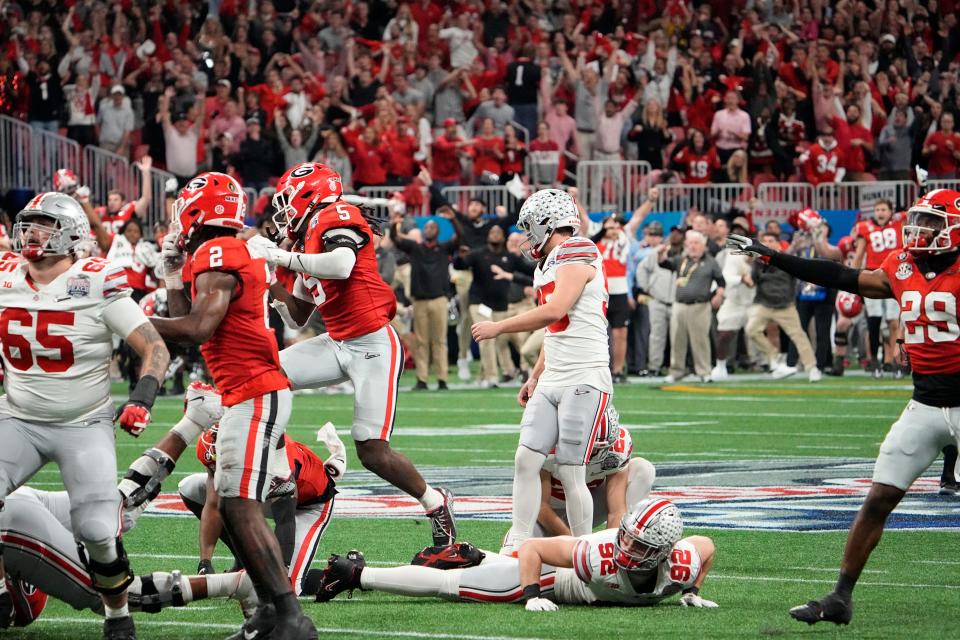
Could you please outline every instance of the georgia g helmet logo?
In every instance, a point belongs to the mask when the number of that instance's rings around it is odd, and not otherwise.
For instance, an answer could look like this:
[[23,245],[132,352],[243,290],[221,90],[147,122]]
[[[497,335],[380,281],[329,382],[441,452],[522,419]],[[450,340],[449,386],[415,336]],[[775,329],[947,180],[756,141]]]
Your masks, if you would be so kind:
[[290,174],[291,177],[301,178],[309,175],[315,171],[315,165],[311,163],[304,163],[304,164],[294,169]]
[[185,190],[191,190],[189,191],[197,190],[201,189],[207,185],[207,180],[204,176],[200,176],[193,179],[185,186]]

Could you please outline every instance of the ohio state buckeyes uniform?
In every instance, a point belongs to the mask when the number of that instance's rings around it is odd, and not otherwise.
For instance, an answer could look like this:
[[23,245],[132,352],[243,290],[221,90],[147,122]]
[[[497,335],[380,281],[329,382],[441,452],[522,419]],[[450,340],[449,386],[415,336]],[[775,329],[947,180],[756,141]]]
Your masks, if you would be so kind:
[[396,312],[396,298],[391,288],[380,277],[376,259],[373,232],[358,208],[340,201],[329,205],[314,215],[309,221],[303,248],[305,254],[320,254],[344,238],[357,248],[355,265],[346,279],[321,279],[300,273],[294,288],[294,295],[317,306],[328,332],[283,350],[280,355],[283,368],[295,388],[315,388],[351,380],[355,389],[352,437],[359,442],[374,439],[389,440],[394,424],[399,378],[402,371],[404,356],[399,336],[389,324]]
[[[895,215],[884,225],[880,225],[873,219],[860,221],[853,228],[852,235],[865,240],[865,269],[870,270],[879,269],[889,254],[902,251],[902,231],[904,219]],[[896,320],[899,315],[899,307],[896,300],[882,300],[867,298],[865,302],[868,317],[879,317],[889,320]]]
[[904,343],[902,347],[908,355],[913,372],[914,390],[913,397],[884,440],[875,467],[873,481],[906,490],[937,457],[944,446],[960,443],[960,395],[957,391],[957,381],[960,377],[960,326],[958,322],[957,301],[960,296],[960,259],[941,273],[925,272],[911,252],[890,253],[881,266],[899,303]]
[[217,468],[215,483],[220,496],[264,500],[270,487],[271,461],[289,418],[292,400],[288,381],[281,371],[275,339],[267,323],[267,300],[270,275],[265,260],[250,254],[244,241],[236,237],[219,237],[203,243],[193,254],[191,262],[193,297],[197,296],[197,280],[204,273],[214,271],[229,273],[237,278],[235,292],[226,314],[211,338],[199,348],[222,398],[225,411],[220,423]]
[[606,314],[608,296],[604,279],[603,259],[596,245],[585,237],[572,237],[555,247],[535,269],[534,284],[540,304],[547,302],[555,289],[557,268],[567,264],[586,264],[594,267],[595,273],[567,315],[546,328],[544,338],[545,368],[523,414],[520,445],[547,455],[555,446],[557,464],[586,464],[612,393]]
[[613,560],[615,542],[620,530],[613,528],[581,538],[573,552],[574,569],[558,569],[554,586],[554,600],[559,603],[613,603],[640,606],[653,605],[694,585],[701,571],[701,561],[695,546],[685,539],[678,541],[667,556],[652,573],[627,572],[617,567]]

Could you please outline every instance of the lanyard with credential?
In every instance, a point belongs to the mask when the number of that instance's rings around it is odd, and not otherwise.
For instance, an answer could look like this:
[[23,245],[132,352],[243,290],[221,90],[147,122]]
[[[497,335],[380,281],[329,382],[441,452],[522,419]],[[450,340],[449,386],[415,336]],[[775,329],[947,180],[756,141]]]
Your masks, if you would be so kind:
[[688,258],[685,257],[680,266],[676,283],[678,288],[686,287],[690,278],[700,266],[700,262],[698,261],[693,263],[691,268],[688,272],[684,273],[686,271],[688,263]]

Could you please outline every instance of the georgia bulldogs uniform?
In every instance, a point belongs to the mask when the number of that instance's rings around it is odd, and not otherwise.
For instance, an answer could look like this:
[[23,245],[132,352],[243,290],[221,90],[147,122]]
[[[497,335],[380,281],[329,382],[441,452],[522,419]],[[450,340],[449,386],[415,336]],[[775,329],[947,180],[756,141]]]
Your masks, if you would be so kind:
[[688,147],[679,151],[675,157],[675,161],[684,167],[684,184],[705,184],[711,181],[713,174],[721,165],[715,149],[710,148],[703,152],[699,153]]
[[832,183],[836,181],[839,159],[838,147],[835,143],[829,150],[824,148],[818,143],[814,143],[803,157],[803,172],[807,182],[816,185],[823,183]]
[[[869,270],[880,269],[888,254],[902,252],[902,232],[904,220],[902,216],[894,215],[882,226],[874,219],[859,221],[852,230],[853,237],[864,239],[865,268]],[[865,304],[868,317],[879,317],[890,320],[897,320],[899,313],[899,309],[896,300],[877,300],[868,298]]]

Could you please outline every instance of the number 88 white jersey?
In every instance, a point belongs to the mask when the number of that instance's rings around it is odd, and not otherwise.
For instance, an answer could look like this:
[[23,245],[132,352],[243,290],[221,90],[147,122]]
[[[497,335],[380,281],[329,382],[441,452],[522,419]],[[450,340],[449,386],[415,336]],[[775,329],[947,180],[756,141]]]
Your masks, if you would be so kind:
[[[573,569],[558,569],[554,586],[555,597],[558,603],[587,603],[600,602],[626,604],[637,606],[653,605],[694,585],[701,569],[701,560],[695,546],[685,539],[679,540],[673,547],[670,554],[660,563],[655,572],[644,574],[623,571],[614,562],[614,547],[619,531],[617,527],[579,538],[573,553]],[[644,584],[638,578],[648,578]]]
[[36,285],[29,277],[26,263],[12,260],[0,261],[0,339],[5,372],[4,385],[6,395],[0,399],[0,415],[9,415],[31,422],[66,424],[80,422],[91,414],[111,407],[109,368],[113,347],[113,333],[123,338],[147,320],[137,304],[132,301],[124,270],[98,257],[77,260],[68,270],[46,285]]
[[606,313],[608,298],[601,255],[595,243],[586,238],[574,236],[555,247],[535,270],[534,282],[539,304],[546,303],[555,290],[557,269],[566,264],[588,264],[596,269],[595,275],[585,286],[580,296],[566,316],[546,328],[544,338],[545,370],[539,381],[540,386],[561,387],[585,384],[607,393],[612,393]]

